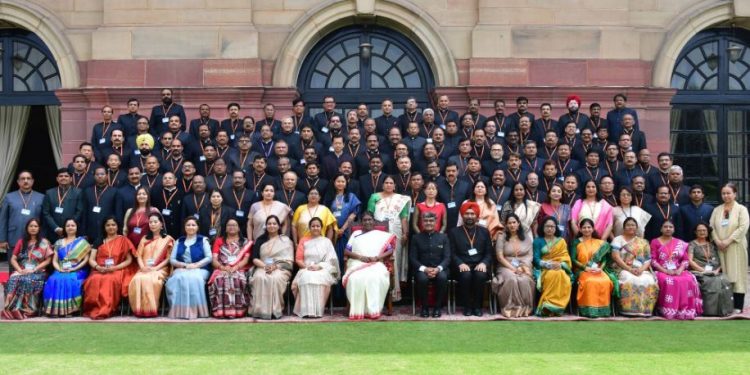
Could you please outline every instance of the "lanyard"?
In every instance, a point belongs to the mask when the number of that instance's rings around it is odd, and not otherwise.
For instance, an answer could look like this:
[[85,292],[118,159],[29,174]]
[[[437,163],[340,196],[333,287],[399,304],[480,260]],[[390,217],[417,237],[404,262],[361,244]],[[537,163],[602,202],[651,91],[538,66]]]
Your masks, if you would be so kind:
[[221,181],[221,183],[219,183],[219,180],[218,180],[216,175],[214,173],[213,177],[214,181],[215,181],[216,185],[219,189],[223,189],[224,184],[226,183],[227,177],[229,175],[224,175],[224,176]]
[[668,203],[667,206],[666,215],[660,204],[657,203],[657,206],[664,220],[669,220],[669,219],[671,215],[671,207]]
[[373,175],[371,175],[371,184],[374,192],[377,192],[377,186],[380,179],[381,173],[377,173],[379,174],[377,176]]
[[114,184],[117,180],[117,176],[118,176],[120,172],[119,168],[114,174],[114,176],[112,176],[111,169],[109,172],[107,176],[108,180],[108,186],[113,186]]
[[216,226],[216,224],[221,220],[219,220],[221,216],[222,211],[222,207],[219,207],[218,210],[212,210],[211,217],[211,226],[212,228]]
[[19,189],[19,194],[21,198],[23,205],[24,209],[27,209],[28,205],[31,201],[32,200],[32,196],[30,192],[28,195],[29,195],[29,199],[27,201],[24,197],[24,195]]
[[148,174],[146,175],[147,183],[151,189],[158,179],[159,173],[158,173],[153,177],[153,181]]
[[165,202],[165,207],[168,207],[173,199],[177,192],[177,189],[170,193],[170,195],[168,199],[165,193],[166,189],[163,189],[162,192],[163,198]]
[[288,206],[291,208],[291,205],[293,201],[296,194],[296,190],[293,191],[291,195],[287,195],[287,191],[285,190],[283,190],[283,194]]
[[470,248],[474,248],[474,243],[476,235],[476,229],[474,229],[474,233],[470,236],[465,226],[462,226],[464,232],[467,240],[468,240],[470,244]]
[[493,193],[495,194],[495,201],[496,205],[500,206],[500,201],[502,197],[507,186],[503,185],[499,193],[498,194],[497,190],[495,186],[492,186]]
[[196,199],[196,195],[194,193],[193,195],[193,199],[196,210],[196,211],[200,211],[200,209],[203,205],[205,200],[205,193],[201,196],[200,205]]
[[66,189],[64,194],[61,195],[60,192],[60,187],[58,187],[57,191],[58,203],[58,207],[62,207],[65,199],[70,191],[70,188]]
[[254,172],[253,175],[253,180],[254,190],[257,194],[258,185],[259,186],[265,176],[265,173],[264,173],[258,177]]
[[105,186],[99,194],[97,194],[97,186],[94,187],[94,192],[96,204],[96,206],[99,206],[100,199],[109,187],[110,186]]
[[186,192],[190,191],[192,187],[193,181],[191,177],[189,185],[188,185],[185,184],[185,180],[183,177],[182,181],[183,187],[183,191]]
[[242,209],[242,205],[241,204],[244,199],[244,198],[246,191],[247,190],[243,189],[242,194],[239,198],[237,197],[236,190],[232,190],[234,198],[237,204],[238,210],[240,210]]

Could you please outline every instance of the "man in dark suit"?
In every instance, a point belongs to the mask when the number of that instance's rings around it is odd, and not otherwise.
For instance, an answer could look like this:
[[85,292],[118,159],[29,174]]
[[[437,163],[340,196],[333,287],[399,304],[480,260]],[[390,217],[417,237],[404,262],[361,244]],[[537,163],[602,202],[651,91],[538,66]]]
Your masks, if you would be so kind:
[[382,191],[383,180],[386,178],[386,174],[382,172],[383,162],[379,155],[375,155],[370,158],[369,163],[369,170],[370,172],[359,177],[360,197],[363,201],[367,201],[372,194],[376,192]]
[[168,124],[170,116],[178,116],[180,120],[181,130],[185,131],[186,116],[183,107],[173,101],[173,91],[169,88],[165,88],[161,90],[162,104],[153,107],[151,112],[149,124],[152,135],[157,136],[163,134],[168,128]]
[[42,217],[44,224],[46,237],[52,242],[64,236],[64,221],[68,218],[74,218],[79,224],[83,210],[83,202],[81,199],[81,191],[71,185],[71,179],[70,172],[65,168],[58,169],[56,178],[58,186],[50,189],[45,192],[42,208]]
[[458,291],[457,295],[462,302],[464,316],[482,316],[482,306],[485,284],[490,276],[489,272],[492,262],[493,251],[489,231],[484,227],[477,225],[478,215],[480,208],[476,202],[466,202],[461,205],[460,211],[463,221],[463,225],[449,230],[450,245],[453,255],[454,270],[458,280]]
[[141,172],[140,168],[136,166],[133,166],[128,169],[127,182],[119,187],[118,187],[116,195],[115,216],[120,221],[124,220],[124,216],[128,209],[135,207],[135,194],[137,190],[141,185]]
[[[109,187],[107,183],[107,173],[105,167],[96,167],[94,174],[95,185],[84,190],[83,196],[84,208],[83,232],[88,237],[88,241],[92,243],[99,240],[102,235],[102,228],[103,222],[107,217],[115,215],[117,189]],[[121,217],[117,222],[122,225]]]
[[458,219],[459,209],[460,204],[469,197],[470,191],[473,188],[466,181],[458,178],[458,166],[450,161],[446,163],[445,172],[445,179],[438,180],[438,199],[447,206],[447,227],[450,228],[456,227]]
[[652,216],[646,228],[644,237],[649,241],[661,235],[661,228],[664,222],[668,220],[674,224],[675,228],[675,235],[680,236],[682,232],[682,222],[681,213],[678,206],[670,201],[671,196],[669,187],[662,185],[657,188],[656,201],[650,204],[646,204],[644,209]]
[[420,317],[426,317],[430,316],[428,305],[428,286],[432,282],[435,288],[435,303],[431,316],[436,318],[441,316],[441,311],[448,280],[448,267],[451,261],[451,254],[449,241],[446,233],[435,232],[436,214],[427,211],[421,216],[423,231],[414,235],[411,240],[409,256],[412,269],[415,276],[417,294],[422,305]]
[[174,238],[178,238],[182,230],[181,225],[182,223],[181,210],[183,195],[182,191],[176,187],[176,177],[174,173],[170,172],[165,172],[162,177],[162,185],[159,189],[151,190],[151,200],[152,206],[156,208],[160,211],[165,223],[165,229],[169,235]]

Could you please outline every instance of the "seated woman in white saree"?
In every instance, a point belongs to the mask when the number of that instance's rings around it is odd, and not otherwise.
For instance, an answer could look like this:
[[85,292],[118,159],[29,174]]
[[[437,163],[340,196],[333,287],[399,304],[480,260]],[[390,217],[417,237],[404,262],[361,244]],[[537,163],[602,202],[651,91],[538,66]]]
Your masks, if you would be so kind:
[[299,243],[295,257],[295,261],[299,269],[292,284],[292,292],[295,297],[294,314],[303,317],[323,317],[325,305],[331,290],[331,286],[336,283],[339,275],[338,259],[332,242],[326,237],[322,235],[322,220],[314,216],[309,222],[309,235],[302,238]]
[[374,319],[379,319],[390,285],[390,272],[388,267],[392,267],[392,257],[397,241],[396,236],[390,233],[374,229],[374,219],[371,213],[365,211],[361,218],[363,229],[353,233],[346,249],[345,256],[348,260],[346,273],[341,284],[345,287],[350,306],[349,315],[349,320]]

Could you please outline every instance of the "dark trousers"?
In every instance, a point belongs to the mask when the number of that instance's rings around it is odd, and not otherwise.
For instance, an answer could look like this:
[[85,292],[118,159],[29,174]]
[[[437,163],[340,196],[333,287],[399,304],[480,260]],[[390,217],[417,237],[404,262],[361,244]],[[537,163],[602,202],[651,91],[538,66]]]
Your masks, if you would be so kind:
[[733,293],[734,304],[734,308],[736,309],[743,310],[745,297],[745,294],[741,293]]
[[417,270],[415,274],[416,288],[416,293],[423,307],[428,307],[428,287],[430,282],[434,283],[435,293],[435,308],[441,308],[443,304],[444,298],[446,291],[448,278],[446,270],[439,272],[435,278],[429,279],[426,273]]
[[489,274],[486,272],[481,272],[474,270],[474,266],[470,266],[472,270],[465,272],[456,271],[458,286],[458,296],[464,308],[481,308],[482,306],[485,284],[489,278]]

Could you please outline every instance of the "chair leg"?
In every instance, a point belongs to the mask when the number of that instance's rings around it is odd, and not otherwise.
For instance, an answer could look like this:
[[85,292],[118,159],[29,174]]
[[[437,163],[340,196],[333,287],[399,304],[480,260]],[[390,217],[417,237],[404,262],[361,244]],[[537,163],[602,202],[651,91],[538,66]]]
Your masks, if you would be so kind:
[[331,318],[334,314],[333,310],[334,304],[334,300],[333,302],[334,297],[333,288],[331,289],[331,293],[329,293],[329,299],[328,297],[329,303],[329,311]]
[[415,278],[412,278],[411,281],[412,302],[412,315],[416,315],[416,304],[415,285]]

